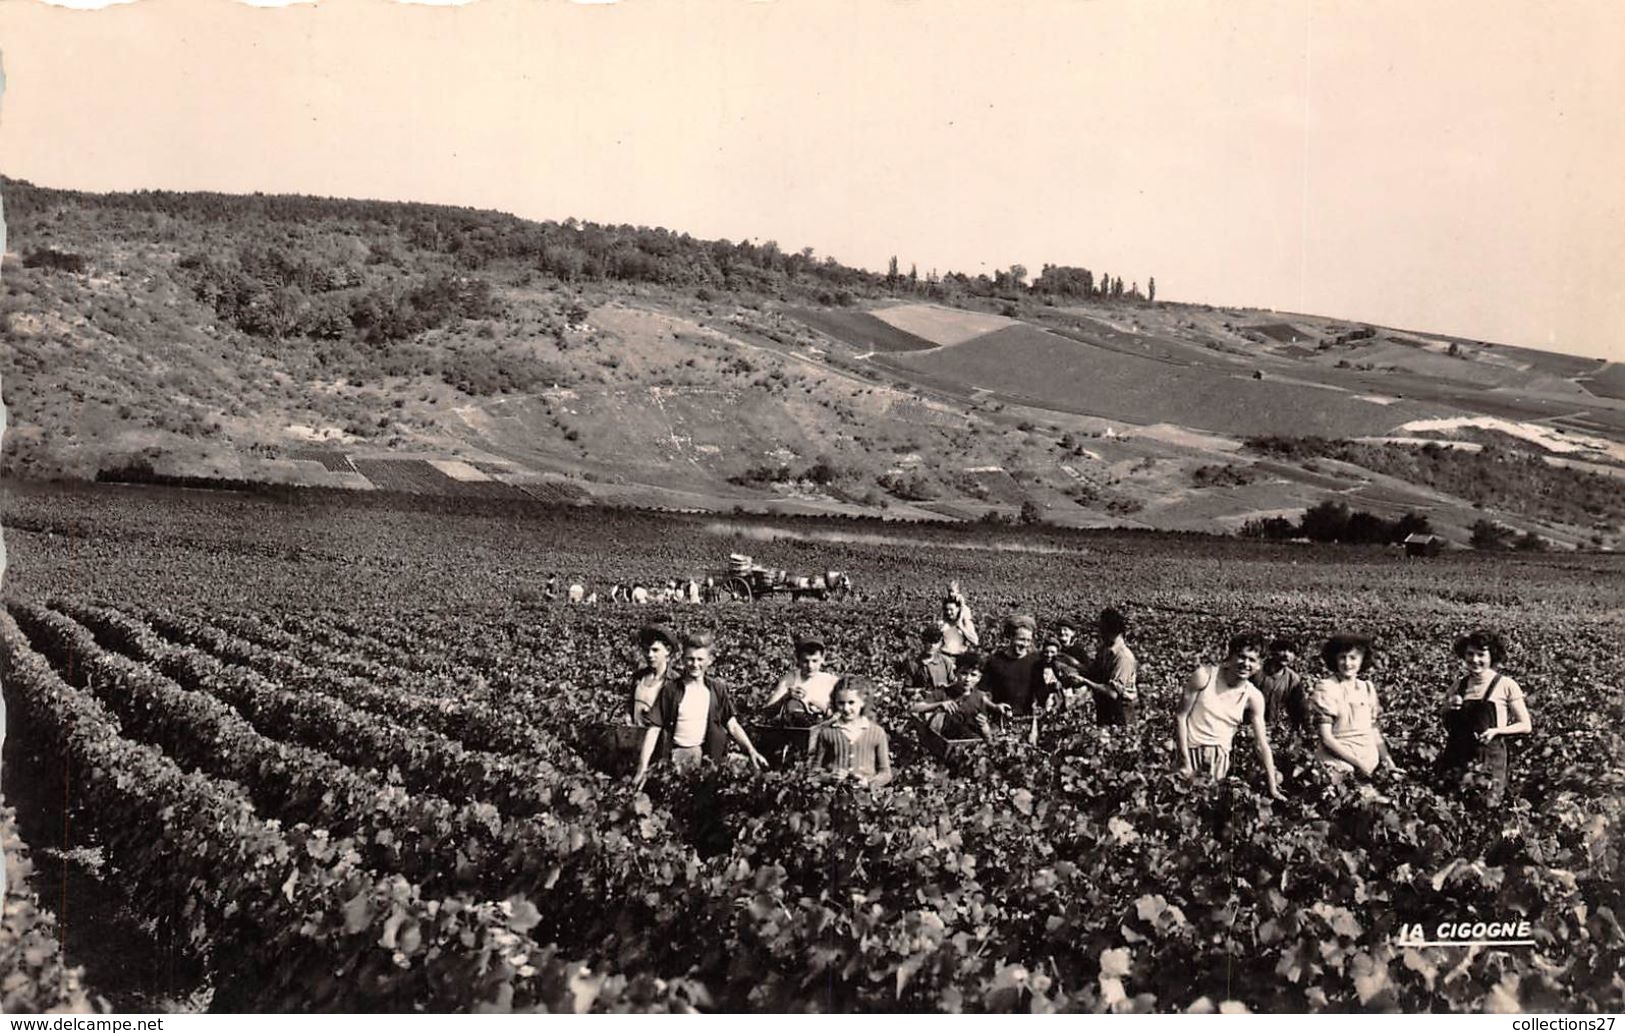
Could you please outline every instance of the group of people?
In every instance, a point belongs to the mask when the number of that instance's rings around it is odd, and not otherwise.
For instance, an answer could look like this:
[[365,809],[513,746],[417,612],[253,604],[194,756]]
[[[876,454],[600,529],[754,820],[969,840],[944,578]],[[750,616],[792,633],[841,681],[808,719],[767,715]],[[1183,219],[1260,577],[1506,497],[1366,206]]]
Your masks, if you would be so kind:
[[[713,578],[708,577],[702,581],[692,578],[683,580],[669,579],[665,582],[646,585],[640,581],[614,583],[608,590],[608,602],[613,603],[628,603],[638,605],[666,603],[682,603],[697,604],[717,601],[718,594]],[[551,602],[561,601],[577,605],[597,605],[600,599],[598,591],[579,579],[562,582],[554,573],[546,579],[542,592],[544,600]]]
[[[632,724],[647,727],[639,748],[633,783],[643,785],[663,734],[669,737],[671,760],[679,770],[692,770],[706,758],[721,762],[733,740],[758,769],[768,764],[742,725],[730,689],[707,674],[714,658],[714,640],[704,632],[679,638],[663,625],[649,625],[640,630],[638,641],[646,663],[635,676],[626,716]],[[808,730],[808,753],[810,766],[835,778],[852,778],[878,788],[893,779],[887,734],[868,714],[869,684],[857,675],[837,678],[822,671],[824,643],[807,637],[796,641],[796,668],[781,679],[763,709],[767,716]]]
[[[984,653],[968,602],[955,582],[942,601],[941,618],[921,630],[919,650],[899,665],[911,713],[943,739],[992,739],[995,724],[1018,727],[1035,744],[1042,714],[1092,702],[1095,721],[1105,727],[1126,727],[1139,721],[1138,663],[1127,642],[1129,623],[1119,608],[1107,607],[1095,621],[1093,643],[1080,639],[1078,623],[1062,618],[1040,639],[1036,620],[1024,614],[1005,619],[1000,647]],[[1325,675],[1312,682],[1297,670],[1298,647],[1290,640],[1246,632],[1232,636],[1220,663],[1199,665],[1185,682],[1173,720],[1179,771],[1221,779],[1229,775],[1234,734],[1244,725],[1250,727],[1269,795],[1282,798],[1270,735],[1302,735],[1328,769],[1341,776],[1402,775],[1380,730],[1381,702],[1369,677],[1373,643],[1362,635],[1334,635],[1319,650]],[[646,727],[634,779],[644,781],[663,732],[670,737],[673,761],[681,768],[725,756],[731,738],[758,767],[767,764],[741,723],[730,691],[707,676],[715,646],[707,634],[680,638],[661,626],[648,626],[638,636],[646,663],[634,679],[626,719]],[[868,715],[870,684],[859,675],[839,676],[825,669],[825,644],[813,635],[795,640],[794,667],[779,679],[755,716],[762,723],[808,729],[808,763],[816,769],[880,786],[893,777],[887,733]],[[1439,762],[1448,771],[1479,770],[1489,777],[1491,803],[1498,802],[1507,785],[1507,740],[1533,728],[1527,703],[1519,683],[1498,671],[1507,651],[1498,633],[1478,629],[1460,637],[1452,648],[1465,669],[1441,701],[1446,743]]]

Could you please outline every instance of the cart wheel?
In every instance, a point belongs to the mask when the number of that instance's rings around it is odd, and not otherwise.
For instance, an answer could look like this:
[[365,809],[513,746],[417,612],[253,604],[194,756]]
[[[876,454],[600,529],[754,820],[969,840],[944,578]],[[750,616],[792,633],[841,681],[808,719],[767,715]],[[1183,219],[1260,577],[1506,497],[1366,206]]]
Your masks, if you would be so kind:
[[732,577],[719,586],[723,599],[728,600],[746,602],[751,601],[752,595],[749,583],[745,579],[737,577]]

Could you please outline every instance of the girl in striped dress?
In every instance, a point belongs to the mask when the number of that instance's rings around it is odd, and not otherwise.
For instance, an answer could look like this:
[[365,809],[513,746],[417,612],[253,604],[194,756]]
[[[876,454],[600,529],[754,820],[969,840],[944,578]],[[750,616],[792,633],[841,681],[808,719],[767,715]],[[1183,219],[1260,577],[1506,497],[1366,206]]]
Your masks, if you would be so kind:
[[1245,720],[1251,725],[1270,797],[1283,799],[1264,720],[1264,697],[1249,679],[1261,666],[1264,644],[1263,636],[1253,633],[1235,634],[1228,643],[1226,658],[1218,665],[1201,665],[1187,682],[1175,727],[1180,771],[1188,776],[1203,773],[1220,780],[1229,774],[1231,749],[1235,732]]
[[865,714],[867,687],[862,678],[844,677],[832,693],[833,718],[813,731],[808,761],[813,769],[829,772],[838,778],[852,778],[877,788],[889,784],[893,778],[887,734]]

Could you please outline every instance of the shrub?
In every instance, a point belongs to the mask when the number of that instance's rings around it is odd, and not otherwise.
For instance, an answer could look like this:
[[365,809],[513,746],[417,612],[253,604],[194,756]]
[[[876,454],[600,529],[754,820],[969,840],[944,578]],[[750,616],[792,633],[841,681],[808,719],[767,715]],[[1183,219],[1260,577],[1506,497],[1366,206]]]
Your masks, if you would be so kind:
[[24,255],[23,262],[25,268],[37,268],[78,274],[86,271],[87,263],[83,255],[61,251],[48,247],[34,248]]

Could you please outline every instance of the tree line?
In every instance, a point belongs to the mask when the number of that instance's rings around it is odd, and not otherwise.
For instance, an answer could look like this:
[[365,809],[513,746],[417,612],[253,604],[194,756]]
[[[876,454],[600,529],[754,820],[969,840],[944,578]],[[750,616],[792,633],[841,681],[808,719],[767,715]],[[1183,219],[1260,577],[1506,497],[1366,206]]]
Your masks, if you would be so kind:
[[[346,332],[345,321],[371,339],[409,335],[436,312],[389,321],[350,307],[301,306],[301,298],[348,289],[371,290],[375,303],[407,304],[415,313],[434,306],[410,295],[430,271],[440,275],[431,291],[473,291],[478,274],[543,275],[567,284],[628,282],[698,290],[779,294],[829,305],[851,305],[861,298],[903,293],[929,298],[1046,296],[1155,302],[1155,279],[1142,292],[1137,282],[1083,268],[1047,264],[1030,285],[1020,264],[987,274],[902,272],[895,256],[883,275],[815,255],[814,248],[786,249],[774,241],[703,240],[661,227],[530,220],[488,210],[408,202],[361,201],[286,195],[153,191],[95,194],[51,189],[0,177],[13,230],[32,239],[78,237],[92,251],[108,237],[173,241],[196,279],[198,291],[212,303],[224,301],[227,317],[251,334],[333,335]],[[63,249],[40,253],[37,264],[83,272],[85,257]],[[418,274],[403,285],[399,272]]]

